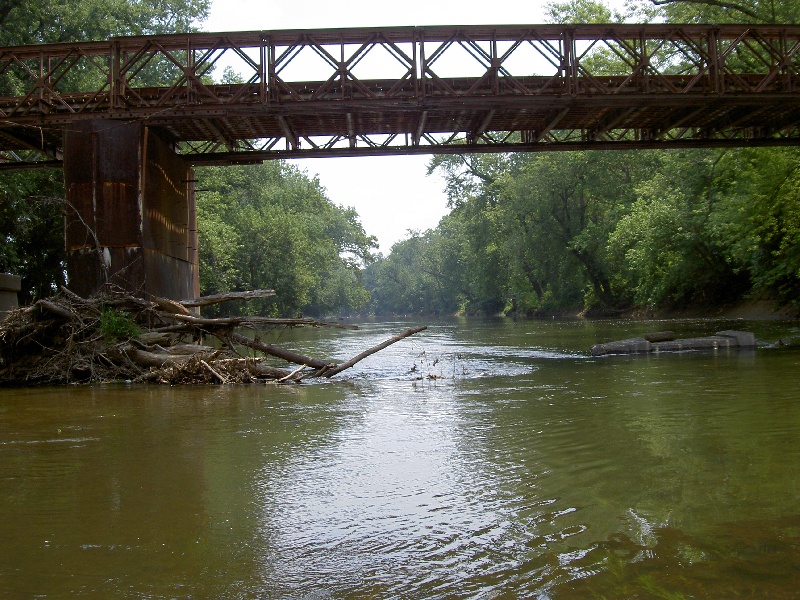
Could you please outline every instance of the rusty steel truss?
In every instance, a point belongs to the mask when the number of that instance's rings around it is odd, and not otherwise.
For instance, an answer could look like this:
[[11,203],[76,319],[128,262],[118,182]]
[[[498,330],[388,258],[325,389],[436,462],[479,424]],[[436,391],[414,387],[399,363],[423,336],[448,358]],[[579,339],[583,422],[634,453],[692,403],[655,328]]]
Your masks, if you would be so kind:
[[113,123],[138,121],[158,130],[190,164],[224,164],[309,156],[518,151],[569,149],[649,148],[798,144],[800,137],[800,26],[754,25],[626,25],[446,26],[213,33],[114,38],[108,41],[0,48],[0,160],[9,166],[56,164],[61,156],[65,128],[82,119],[101,119]]

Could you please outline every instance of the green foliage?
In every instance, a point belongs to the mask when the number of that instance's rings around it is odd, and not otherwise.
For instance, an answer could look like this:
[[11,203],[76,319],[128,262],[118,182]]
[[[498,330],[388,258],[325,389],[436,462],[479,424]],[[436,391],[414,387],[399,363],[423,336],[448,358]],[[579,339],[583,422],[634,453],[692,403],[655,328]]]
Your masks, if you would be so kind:
[[198,229],[200,244],[201,289],[203,294],[256,289],[276,289],[277,297],[249,302],[243,310],[261,314],[292,315],[300,312],[319,315],[342,311],[356,311],[367,303],[368,295],[360,280],[362,267],[371,261],[375,238],[366,235],[354,209],[336,206],[328,200],[318,180],[309,178],[296,168],[281,162],[270,162],[265,164],[243,167],[213,167],[198,170]]
[[63,182],[61,172],[55,169],[47,169],[39,171],[0,171],[0,272],[8,272],[20,275],[22,288],[18,298],[24,305],[34,298],[50,296],[64,281],[65,263],[63,205]]
[[649,0],[658,7],[661,18],[669,22],[681,23],[797,23],[800,16],[800,6],[796,1],[754,0]]
[[128,313],[124,311],[119,312],[111,308],[107,308],[102,311],[100,318],[100,329],[104,339],[108,342],[113,342],[117,340],[125,340],[140,334],[141,330]]
[[549,22],[556,23],[608,23],[622,20],[620,15],[613,15],[611,9],[604,3],[591,0],[569,0],[564,2],[550,2],[545,7],[545,11]]
[[209,0],[38,0],[6,0],[0,7],[0,44],[7,45],[93,40],[101,40],[113,36],[162,34],[192,31],[196,29],[194,23],[206,19],[211,4]]
[[637,187],[639,198],[629,214],[622,218],[609,239],[609,249],[616,254],[618,272],[626,276],[637,303],[654,306],[673,305],[706,305],[737,301],[747,293],[773,297],[785,303],[796,301],[800,287],[800,263],[796,249],[800,224],[797,219],[798,153],[795,149],[743,149],[728,151],[689,151],[668,153],[663,170]]
[[446,178],[452,211],[435,230],[415,234],[392,248],[392,253],[368,270],[367,276],[376,312],[478,312],[555,313],[583,308],[606,311],[633,306],[657,308],[729,304],[753,296],[772,298],[782,303],[797,303],[800,296],[800,150],[793,148],[764,149],[549,153],[506,156],[434,159],[430,167],[441,169]]
[[463,249],[457,246],[457,237],[452,234],[453,228],[458,226],[451,215],[437,229],[424,232],[413,232],[409,238],[394,245],[389,256],[385,258],[381,257],[366,269],[364,278],[371,297],[371,309],[379,314],[452,313],[466,310],[468,294],[466,272],[463,268]]
[[795,148],[787,149],[744,149],[725,154],[725,176],[719,183],[720,195],[709,223],[710,234],[725,251],[726,261],[738,272],[745,273],[751,279],[754,293],[777,297],[782,303],[800,303],[800,152]]
[[[195,23],[206,18],[211,0],[5,0],[0,3],[0,46],[71,41],[102,40],[115,35],[142,35],[181,32],[195,29]],[[55,169],[0,173],[0,271],[9,271],[22,276],[21,302],[49,295],[65,282],[65,267],[63,205],[64,194],[62,173]],[[68,85],[73,89],[96,89],[108,80],[101,68],[86,61],[75,66],[57,85]],[[27,89],[22,83],[23,76],[30,83],[30,76],[22,65],[13,65],[0,74],[0,94],[26,93]],[[148,84],[162,80],[169,74],[163,65],[153,65],[142,70],[141,81]]]

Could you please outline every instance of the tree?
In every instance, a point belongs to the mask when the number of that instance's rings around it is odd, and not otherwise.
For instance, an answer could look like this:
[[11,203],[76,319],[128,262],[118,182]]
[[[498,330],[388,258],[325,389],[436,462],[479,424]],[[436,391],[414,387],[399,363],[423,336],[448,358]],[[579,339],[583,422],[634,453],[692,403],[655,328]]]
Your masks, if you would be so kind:
[[445,180],[448,203],[452,210],[449,219],[442,224],[448,228],[445,235],[451,249],[459,253],[458,258],[450,261],[458,263],[464,279],[460,283],[458,292],[462,299],[460,303],[464,311],[491,314],[503,311],[510,299],[507,288],[508,275],[506,269],[508,262],[504,254],[503,233],[501,229],[499,198],[503,183],[504,174],[510,166],[510,156],[501,154],[473,155],[435,156],[428,165],[428,173],[439,170]]
[[714,306],[738,301],[750,294],[772,297],[783,303],[796,302],[800,288],[800,222],[798,200],[800,155],[797,149],[744,149],[705,151],[697,150],[666,152],[662,168],[636,188],[638,198],[631,211],[621,219],[609,238],[609,248],[621,277],[626,277],[637,303],[653,307],[674,306]]
[[720,169],[723,173],[718,182],[718,198],[708,225],[710,237],[723,249],[726,262],[735,272],[752,284],[752,293],[778,299],[782,303],[798,304],[800,296],[800,152],[795,148],[773,148],[769,149],[741,149],[724,154]]
[[3,0],[0,4],[0,45],[14,45],[94,40],[101,40],[113,36],[138,35],[152,35],[193,31],[197,29],[196,23],[202,22],[207,17],[211,4],[210,0],[45,0],[33,2],[29,0]]
[[569,0],[564,2],[550,2],[545,7],[545,12],[548,18],[547,20],[552,23],[608,23],[622,20],[622,15],[613,12],[605,3],[592,0]]
[[669,22],[684,23],[778,23],[790,24],[797,23],[800,16],[800,5],[793,1],[759,0],[648,0],[651,4],[660,9],[662,17]]
[[19,298],[22,303],[28,303],[32,298],[49,296],[64,282],[65,276],[64,268],[63,184],[60,170],[46,169],[39,172],[0,172],[0,272],[12,272],[20,275],[22,288]]
[[243,310],[270,314],[291,315],[302,311],[312,314],[328,314],[339,310],[352,311],[365,306],[369,298],[360,280],[360,269],[371,262],[376,238],[366,235],[354,209],[335,206],[326,196],[318,180],[309,178],[295,167],[283,162],[270,162],[251,166],[198,168],[198,227],[200,242],[201,289],[204,294],[255,289],[276,289],[276,298],[249,303]]
[[[72,41],[99,40],[118,35],[143,35],[192,31],[208,14],[211,0],[43,0],[34,2],[29,0],[0,0],[0,46]],[[35,171],[16,172],[0,171],[0,238],[3,242],[0,252],[0,270],[11,271],[21,275],[23,288],[19,298],[26,302],[33,297],[47,295],[63,282],[65,269],[63,205],[64,192],[61,172],[53,168]],[[0,73],[0,93],[15,94],[20,85],[13,72]],[[147,72],[154,81],[163,76],[156,67]],[[86,72],[83,77],[97,77],[97,72]]]

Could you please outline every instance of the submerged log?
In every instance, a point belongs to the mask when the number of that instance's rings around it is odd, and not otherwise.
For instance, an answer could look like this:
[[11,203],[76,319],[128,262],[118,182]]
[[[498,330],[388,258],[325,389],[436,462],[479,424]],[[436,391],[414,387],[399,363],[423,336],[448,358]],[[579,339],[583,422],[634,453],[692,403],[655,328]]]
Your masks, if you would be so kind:
[[754,334],[750,332],[728,330],[719,332],[712,336],[678,339],[669,339],[661,340],[657,338],[668,337],[661,334],[672,332],[660,332],[653,341],[647,340],[648,336],[593,345],[589,352],[594,356],[598,356],[614,354],[645,354],[663,352],[672,352],[692,350],[709,350],[733,348],[755,348],[756,342]]
[[675,339],[675,333],[671,331],[662,331],[660,332],[656,332],[648,333],[644,335],[644,339],[651,343],[658,342],[671,341]]
[[590,351],[593,356],[599,356],[609,354],[645,354],[652,351],[652,343],[642,337],[639,337],[593,345]]

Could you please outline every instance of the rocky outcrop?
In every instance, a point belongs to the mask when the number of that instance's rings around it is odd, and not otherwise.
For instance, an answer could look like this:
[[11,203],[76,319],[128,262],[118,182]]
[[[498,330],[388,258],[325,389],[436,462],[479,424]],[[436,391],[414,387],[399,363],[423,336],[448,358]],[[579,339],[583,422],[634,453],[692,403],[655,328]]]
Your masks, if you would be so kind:
[[590,351],[593,356],[599,356],[613,354],[646,354],[664,352],[672,352],[694,350],[710,350],[740,348],[755,348],[756,343],[754,334],[750,332],[731,330],[717,332],[715,335],[695,338],[674,339],[670,332],[657,332],[643,336],[594,345]]

